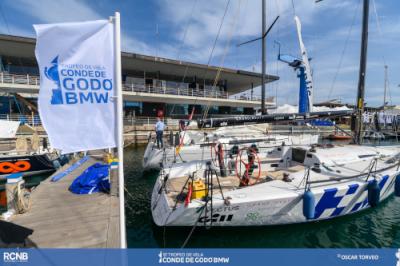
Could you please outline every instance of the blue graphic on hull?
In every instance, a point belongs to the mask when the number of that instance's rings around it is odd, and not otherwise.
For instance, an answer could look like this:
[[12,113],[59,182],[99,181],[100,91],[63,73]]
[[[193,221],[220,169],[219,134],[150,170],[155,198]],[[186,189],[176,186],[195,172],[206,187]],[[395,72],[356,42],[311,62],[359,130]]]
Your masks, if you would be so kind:
[[[366,196],[366,198],[361,202],[356,203],[352,209],[351,208],[351,212],[354,212],[362,209],[368,206],[369,204],[368,200],[368,196]],[[386,183],[389,178],[389,176],[387,175],[385,176],[383,176],[379,183],[379,187],[381,192]],[[364,189],[364,191],[367,191],[368,187],[367,185]],[[374,180],[370,180],[369,183],[370,183]]]
[[338,207],[343,198],[347,195],[349,195],[354,194],[357,190],[359,186],[358,184],[350,184],[348,189],[344,196],[335,196],[339,189],[335,188],[325,189],[325,191],[315,208],[315,218],[319,218],[325,210],[330,209],[334,210],[330,216],[331,217],[333,217],[339,215],[344,209],[344,207]]
[[[329,210],[333,210],[329,217],[334,217],[340,215],[347,206],[339,206],[342,201],[346,196],[355,194],[360,186],[357,184],[350,184],[346,193],[342,196],[336,196],[337,192],[339,191],[338,188],[333,188],[325,189],[324,193],[317,204],[315,208],[315,219],[320,218],[324,211]],[[362,201],[356,203],[353,207],[350,212],[354,212],[362,209],[368,206],[368,197],[364,197],[366,198]],[[381,191],[390,177],[387,175],[383,176],[379,182],[379,186]],[[366,191],[368,186],[364,186],[363,191],[360,196]]]

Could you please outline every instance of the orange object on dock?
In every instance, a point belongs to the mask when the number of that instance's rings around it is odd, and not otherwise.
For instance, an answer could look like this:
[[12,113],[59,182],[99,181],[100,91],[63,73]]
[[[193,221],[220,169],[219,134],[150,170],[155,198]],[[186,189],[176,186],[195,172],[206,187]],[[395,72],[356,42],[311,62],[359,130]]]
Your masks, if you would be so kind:
[[6,208],[7,206],[7,201],[6,190],[0,190],[0,209]]
[[331,134],[327,136],[326,139],[335,140],[351,140],[352,138],[351,136],[347,135],[333,134]]

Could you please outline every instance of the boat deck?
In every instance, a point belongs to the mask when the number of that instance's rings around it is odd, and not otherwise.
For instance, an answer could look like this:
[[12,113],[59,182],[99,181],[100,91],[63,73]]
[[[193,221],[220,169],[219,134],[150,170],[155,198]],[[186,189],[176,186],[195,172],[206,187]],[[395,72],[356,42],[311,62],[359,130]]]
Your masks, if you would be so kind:
[[[27,213],[14,216],[11,222],[34,230],[33,234],[29,237],[28,246],[44,248],[118,248],[120,244],[119,221],[119,200],[113,188],[111,194],[97,193],[89,195],[78,195],[71,193],[68,189],[73,180],[83,172],[88,167],[97,161],[91,157],[91,158],[69,174],[57,182],[51,182],[51,177],[41,183],[31,194],[31,208]],[[111,184],[115,185],[117,178],[116,171],[113,170],[111,176]],[[67,164],[54,174],[56,174],[65,169],[71,165]]]
[[[268,159],[262,158],[262,169],[260,177],[257,181],[257,183],[261,183],[274,180],[282,180],[285,173],[290,175],[291,182],[286,182],[274,183],[274,187],[286,190],[298,190],[301,185],[304,185],[304,179],[306,171],[304,165],[292,161],[290,167],[278,168],[274,168],[269,166],[270,163],[276,161],[278,158],[270,158]],[[337,164],[329,167],[330,171],[321,173],[314,171],[311,172],[311,181],[322,181],[322,183],[313,185],[313,187],[320,187],[332,184],[338,184],[338,182],[347,182],[349,180],[337,181],[336,178],[356,176],[369,171],[373,157],[369,157],[355,162],[350,162],[346,164]],[[174,207],[175,201],[179,198],[178,202],[183,201],[182,196],[186,196],[188,185],[184,183],[188,181],[188,176],[180,176],[178,177],[169,178],[166,188],[168,192],[167,195],[169,205]],[[220,184],[222,189],[222,193],[234,190],[239,189],[240,185],[240,179],[233,173],[236,171],[231,171],[227,177],[219,177]],[[386,163],[387,157],[377,159],[378,166],[375,170],[396,166],[398,164],[390,164]],[[219,194],[219,187],[216,179],[214,176],[213,184],[214,190],[214,195]],[[255,178],[251,178],[251,183],[256,182]],[[202,173],[198,173],[203,182]],[[258,174],[258,170],[255,168],[254,173]],[[181,189],[185,186],[184,190]]]
[[[282,180],[285,172],[289,174],[305,170],[304,166],[300,165],[295,165],[284,169],[277,169],[273,171],[261,171],[260,177],[257,181],[255,178],[251,178],[249,182],[255,182],[260,183],[264,182],[268,180]],[[170,206],[174,205],[178,195],[180,194],[188,179],[187,175],[180,177],[175,177],[168,180],[166,188],[168,192],[167,196]],[[219,177],[219,182],[221,186],[222,193],[240,188],[240,180],[235,174],[231,173],[225,177]],[[214,195],[219,194],[219,186],[215,176],[213,179]],[[187,188],[182,192],[187,192]],[[189,187],[186,183],[186,188]]]

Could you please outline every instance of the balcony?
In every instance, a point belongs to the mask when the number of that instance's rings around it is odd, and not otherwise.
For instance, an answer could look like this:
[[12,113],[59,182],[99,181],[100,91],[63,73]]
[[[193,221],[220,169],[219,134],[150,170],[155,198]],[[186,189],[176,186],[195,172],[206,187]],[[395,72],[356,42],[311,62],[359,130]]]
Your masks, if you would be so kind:
[[2,83],[13,84],[32,85],[38,86],[40,83],[40,77],[38,76],[33,76],[28,74],[26,75],[9,74],[4,72],[0,72],[0,82]]
[[[210,89],[201,90],[197,89],[183,88],[157,87],[138,84],[123,84],[123,92],[124,100],[131,101],[145,102],[180,103],[192,104],[225,106],[240,107],[248,107],[255,108],[260,106],[260,98],[243,94],[238,96],[231,96],[226,92]],[[40,76],[25,75],[9,74],[4,72],[0,72],[0,87],[3,92],[26,93],[38,93],[40,82]],[[274,97],[269,97],[266,102],[267,105],[273,105]]]

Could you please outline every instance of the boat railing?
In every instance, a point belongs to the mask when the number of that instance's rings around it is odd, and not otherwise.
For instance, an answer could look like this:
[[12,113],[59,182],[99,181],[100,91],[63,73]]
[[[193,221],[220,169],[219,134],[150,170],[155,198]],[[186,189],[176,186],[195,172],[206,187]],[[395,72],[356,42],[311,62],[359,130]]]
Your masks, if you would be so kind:
[[[343,180],[348,180],[358,178],[366,178],[365,182],[369,181],[367,180],[371,175],[373,176],[380,173],[397,167],[397,172],[400,165],[400,161],[398,161],[393,163],[386,167],[381,168],[376,170],[372,170],[373,167],[367,172],[349,176],[337,177],[332,177],[328,179],[314,180],[312,180],[308,181],[308,184],[316,184],[334,182],[339,182]],[[376,158],[373,159],[376,160]]]

